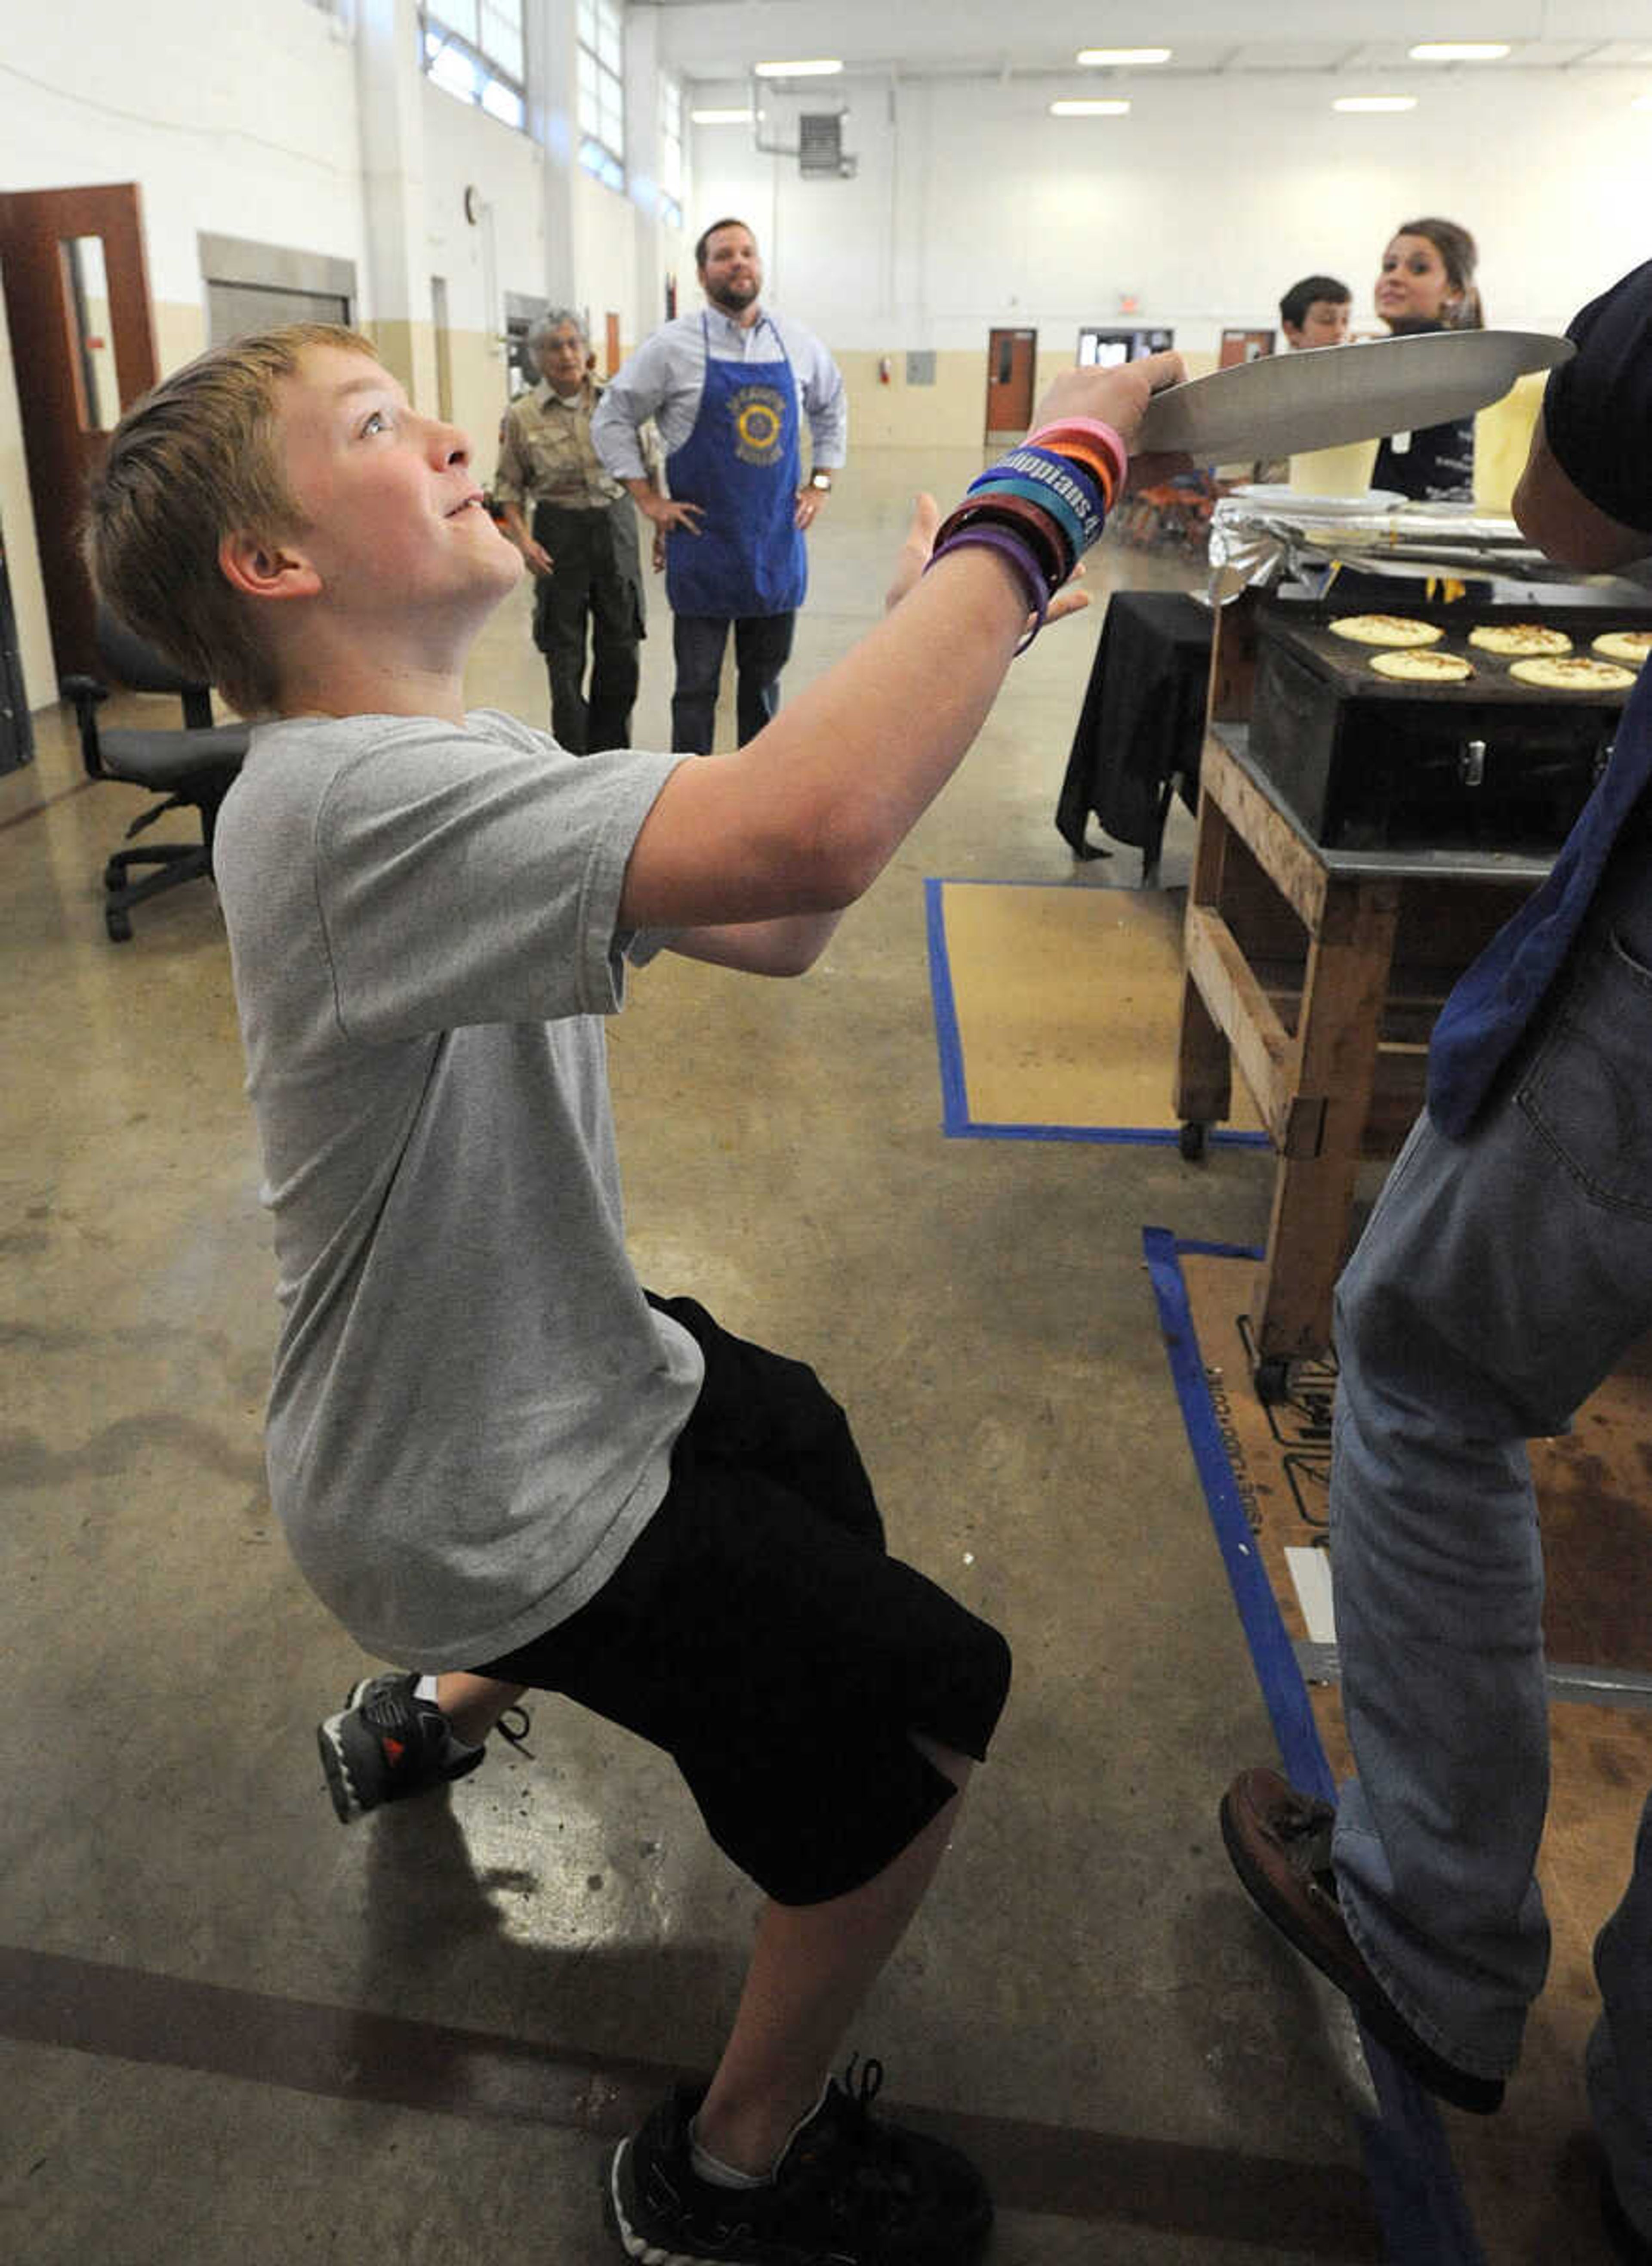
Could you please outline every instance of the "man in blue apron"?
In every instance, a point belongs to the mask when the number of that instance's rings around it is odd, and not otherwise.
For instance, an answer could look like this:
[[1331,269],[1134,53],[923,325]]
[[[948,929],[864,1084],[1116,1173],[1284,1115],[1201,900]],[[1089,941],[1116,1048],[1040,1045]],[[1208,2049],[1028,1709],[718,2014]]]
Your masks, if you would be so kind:
[[[847,418],[843,379],[826,347],[809,332],[761,308],[763,273],[756,241],[742,222],[726,218],[707,228],[695,251],[705,309],[668,323],[641,347],[610,381],[592,421],[592,442],[608,471],[624,483],[664,540],[668,596],[674,615],[673,749],[710,754],[719,678],[731,623],[735,635],[737,737],[743,745],[772,717],[808,577],[804,537],[844,460]],[[666,455],[667,495],[648,480],[640,432],[653,418]],[[802,477],[801,424],[810,429],[810,477]]]

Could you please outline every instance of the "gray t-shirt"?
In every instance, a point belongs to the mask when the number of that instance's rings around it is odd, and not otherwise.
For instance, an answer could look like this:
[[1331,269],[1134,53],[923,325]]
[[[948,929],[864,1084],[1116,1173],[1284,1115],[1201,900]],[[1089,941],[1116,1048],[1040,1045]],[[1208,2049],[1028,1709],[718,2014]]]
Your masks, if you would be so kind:
[[610,1575],[664,1495],[670,1449],[696,1399],[704,1367],[692,1339],[646,1303],[626,1254],[601,1018],[623,1004],[624,961],[654,947],[616,931],[625,867],[638,830],[678,757],[618,750],[577,760],[516,720],[484,710],[461,724],[389,716],[289,720],[259,727],[219,821],[216,854],[284,1307],[266,1435],[271,1494],[301,1570],[362,1646],[391,1661],[432,1670],[481,1663],[544,1632],[588,1602]]

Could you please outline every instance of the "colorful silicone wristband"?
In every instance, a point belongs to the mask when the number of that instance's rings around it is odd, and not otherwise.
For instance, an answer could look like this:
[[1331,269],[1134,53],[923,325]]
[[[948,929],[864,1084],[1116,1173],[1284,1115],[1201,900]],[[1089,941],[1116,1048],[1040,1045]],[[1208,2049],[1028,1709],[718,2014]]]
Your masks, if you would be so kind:
[[994,473],[988,485],[970,488],[966,499],[967,502],[983,501],[994,496],[1020,496],[1047,512],[1061,530],[1070,566],[1091,546],[1086,522],[1081,520],[1074,505],[1049,484],[1022,477],[1008,478]]
[[1104,517],[1109,503],[1112,480],[1111,460],[1104,461],[1099,443],[1086,446],[1078,435],[1064,441],[1060,448],[1025,442],[1012,456],[1030,455],[1078,482],[1095,512]]
[[1115,457],[1111,448],[1091,435],[1056,428],[1046,435],[1040,444],[1059,453],[1082,454],[1093,467],[1100,461],[1107,466],[1105,475],[1110,500],[1117,498],[1123,491],[1128,467]]
[[1094,481],[1102,498],[1103,510],[1110,510],[1117,493],[1116,469],[1111,457],[1100,444],[1083,435],[1062,434],[1058,448],[1048,442],[1039,445],[1072,466],[1082,465],[1087,476]]
[[1015,648],[1018,654],[1026,649],[1044,623],[1049,600],[1038,566],[1027,545],[1018,537],[1004,528],[976,523],[960,530],[934,549],[925,570],[928,572],[942,557],[964,547],[988,547],[1008,558],[1020,574],[1027,591],[1029,609],[1034,615],[1034,624]]
[[1101,445],[1120,465],[1128,467],[1129,451],[1122,437],[1114,428],[1099,420],[1075,415],[1056,420],[1028,434],[1027,440],[1041,445],[1050,445],[1054,436],[1064,432],[1085,436]]
[[1071,461],[1051,451],[1024,446],[1004,457],[972,482],[969,493],[976,494],[1009,487],[1020,493],[1023,483],[1031,482],[1034,494],[1042,490],[1074,537],[1078,553],[1089,550],[1100,537],[1106,513],[1093,481]]
[[1059,520],[1027,496],[1012,496],[1004,490],[984,496],[966,496],[940,528],[936,543],[969,519],[1002,519],[1020,531],[1049,568],[1051,588],[1073,570]]
[[1064,431],[1088,437],[1102,445],[1115,462],[1118,485],[1122,486],[1128,472],[1129,452],[1122,438],[1113,428],[1098,420],[1075,416],[1059,420],[1028,435],[1028,442],[1037,445],[1059,447],[1059,435]]
[[977,497],[966,497],[937,532],[937,545],[960,527],[983,520],[1002,523],[1021,536],[1040,562],[1051,592],[1066,580],[1074,564],[1071,550],[1059,523],[1041,502],[1001,492],[991,492]]
[[992,470],[1042,477],[1046,475],[1061,483],[1074,482],[1087,508],[1098,512],[1104,510],[1104,488],[1100,469],[1101,459],[1100,444],[1091,444],[1087,455],[1077,436],[1059,448],[1024,442],[1007,453]]

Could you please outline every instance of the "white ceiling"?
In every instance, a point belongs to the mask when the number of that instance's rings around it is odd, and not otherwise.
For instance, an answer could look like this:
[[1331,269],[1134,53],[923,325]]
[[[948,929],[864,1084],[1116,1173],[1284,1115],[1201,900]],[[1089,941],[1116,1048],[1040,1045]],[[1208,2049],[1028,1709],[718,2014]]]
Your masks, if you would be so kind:
[[[1079,69],[1073,60],[1080,46],[1171,46],[1173,60],[1147,74],[1299,70],[1385,77],[1397,86],[1451,70],[1652,67],[1652,6],[1648,0],[1047,0],[1020,14],[1005,0],[632,0],[658,11],[661,61],[691,82],[739,81],[760,61],[838,56],[849,70],[916,77],[961,75],[1007,77],[1057,73],[1085,83],[1125,75]],[[1444,40],[1510,40],[1514,52],[1501,63],[1445,66],[1413,63],[1407,51],[1414,41]]]

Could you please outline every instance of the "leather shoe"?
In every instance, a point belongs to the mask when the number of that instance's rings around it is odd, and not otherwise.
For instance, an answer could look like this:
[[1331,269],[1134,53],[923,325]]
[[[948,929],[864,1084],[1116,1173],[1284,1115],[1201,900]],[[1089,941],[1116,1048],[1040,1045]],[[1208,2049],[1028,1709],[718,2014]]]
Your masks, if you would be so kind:
[[1436,2052],[1407,2024],[1371,1971],[1348,1932],[1341,1910],[1331,1860],[1331,1838],[1335,1813],[1332,1805],[1299,1793],[1275,1771],[1256,1767],[1240,1773],[1222,1800],[1220,1815],[1224,1843],[1240,1881],[1266,1918],[1349,1999],[1363,2025],[1422,2086],[1456,2107],[1478,2114],[1492,2114],[1503,2099],[1504,2082],[1462,2071]]

